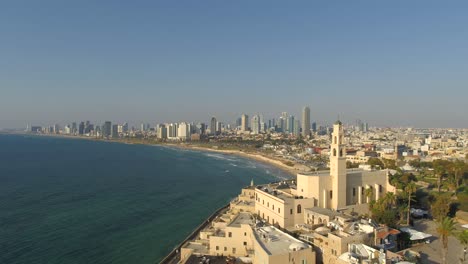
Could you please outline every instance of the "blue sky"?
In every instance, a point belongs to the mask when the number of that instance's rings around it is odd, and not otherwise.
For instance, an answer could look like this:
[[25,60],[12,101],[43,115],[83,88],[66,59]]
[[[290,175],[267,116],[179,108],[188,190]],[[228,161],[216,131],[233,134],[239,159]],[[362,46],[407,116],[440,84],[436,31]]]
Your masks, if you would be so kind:
[[206,121],[213,115],[226,122],[232,122],[242,113],[262,113],[267,117],[278,116],[283,110],[299,116],[302,106],[310,106],[312,119],[322,123],[331,123],[339,114],[346,123],[359,118],[379,126],[448,127],[468,127],[468,2],[464,1],[169,1],[45,1],[12,1],[0,3],[0,127],[24,127],[26,123],[38,124],[61,123],[84,120],[127,122]]

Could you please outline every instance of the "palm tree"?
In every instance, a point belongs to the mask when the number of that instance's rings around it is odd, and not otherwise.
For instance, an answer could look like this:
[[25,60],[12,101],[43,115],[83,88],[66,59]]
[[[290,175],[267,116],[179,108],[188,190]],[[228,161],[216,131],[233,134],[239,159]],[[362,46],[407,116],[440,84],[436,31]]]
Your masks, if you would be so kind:
[[442,241],[443,246],[442,251],[442,263],[445,264],[447,263],[447,257],[448,241],[448,237],[454,233],[455,228],[455,224],[452,218],[449,217],[445,217],[441,222],[439,222],[437,229],[436,228],[438,234],[439,234]]
[[395,204],[396,200],[396,195],[392,192],[387,192],[384,197],[385,202],[386,206],[386,207],[390,209]]
[[468,248],[468,230],[463,230],[463,231],[459,233],[457,237],[460,242],[464,248],[463,262],[464,261],[466,260],[465,255]]
[[416,184],[415,186],[414,182],[410,182],[405,188],[405,192],[407,193],[408,197],[408,204],[407,221],[407,225],[411,224],[410,223],[410,216],[411,204],[411,200],[412,194],[416,192]]
[[368,187],[370,188],[366,188],[365,191],[365,196],[367,197],[367,201],[368,203],[373,194],[373,190],[372,187]]

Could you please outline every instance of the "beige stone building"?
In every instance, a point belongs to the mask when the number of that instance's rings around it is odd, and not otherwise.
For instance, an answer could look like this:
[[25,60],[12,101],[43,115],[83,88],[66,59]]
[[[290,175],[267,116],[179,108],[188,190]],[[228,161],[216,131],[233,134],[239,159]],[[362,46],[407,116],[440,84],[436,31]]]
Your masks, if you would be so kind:
[[[346,153],[343,127],[341,122],[337,121],[334,125],[332,136],[332,142],[330,148],[330,170],[310,173],[301,173],[297,175],[297,181],[258,186],[255,190],[255,213],[267,222],[285,228],[290,228],[304,223],[304,208],[318,207],[341,211],[346,210],[350,211],[354,210],[362,212],[367,210],[367,203],[381,197],[387,192],[395,192],[395,188],[388,183],[388,170],[383,170],[367,171],[360,169],[346,169]],[[366,189],[371,189],[371,191],[366,191]]]
[[315,252],[311,246],[303,242],[272,226],[266,225],[257,221],[253,214],[254,207],[255,188],[252,183],[250,187],[243,188],[241,194],[235,199],[231,201],[229,210],[214,219],[211,223],[201,230],[196,238],[184,244],[181,249],[180,255],[181,263],[185,263],[193,256],[206,256],[214,259],[221,256],[238,258],[239,263],[280,264],[286,263],[297,264],[316,264],[316,258]]

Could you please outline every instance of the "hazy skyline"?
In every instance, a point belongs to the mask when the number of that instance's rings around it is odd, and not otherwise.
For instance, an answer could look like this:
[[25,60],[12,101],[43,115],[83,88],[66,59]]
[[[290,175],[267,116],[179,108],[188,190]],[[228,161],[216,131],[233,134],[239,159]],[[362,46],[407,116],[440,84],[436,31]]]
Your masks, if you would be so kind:
[[41,124],[91,120],[125,122],[208,121],[212,115],[223,121],[232,122],[243,113],[263,113],[267,118],[285,111],[300,117],[302,106],[311,107],[311,119],[320,123],[331,123],[338,115],[346,122],[352,123],[356,118],[378,126],[446,127],[468,127],[468,2],[392,1],[386,2],[364,1],[319,2],[249,1],[169,1],[165,2],[147,1],[83,1],[75,2],[53,1],[15,1],[0,4],[0,128],[26,127],[26,123]]

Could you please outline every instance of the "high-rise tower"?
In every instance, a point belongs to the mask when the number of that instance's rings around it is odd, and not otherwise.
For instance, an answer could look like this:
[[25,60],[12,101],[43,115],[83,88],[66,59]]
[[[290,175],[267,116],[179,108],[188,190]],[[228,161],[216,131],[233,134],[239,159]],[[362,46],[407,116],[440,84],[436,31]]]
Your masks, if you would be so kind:
[[332,140],[331,144],[330,165],[331,186],[331,190],[329,194],[331,202],[330,209],[338,209],[346,207],[346,188],[347,184],[346,159],[346,152],[344,140],[344,130],[341,122],[338,120],[333,126]]
[[248,130],[248,115],[244,114],[242,114],[241,119],[241,130],[244,132]]
[[210,133],[214,135],[215,135],[219,134],[217,132],[217,119],[214,117],[211,118],[210,127]]
[[302,135],[303,137],[307,137],[310,133],[311,126],[310,125],[310,108],[306,106],[306,107],[303,108],[302,115]]

